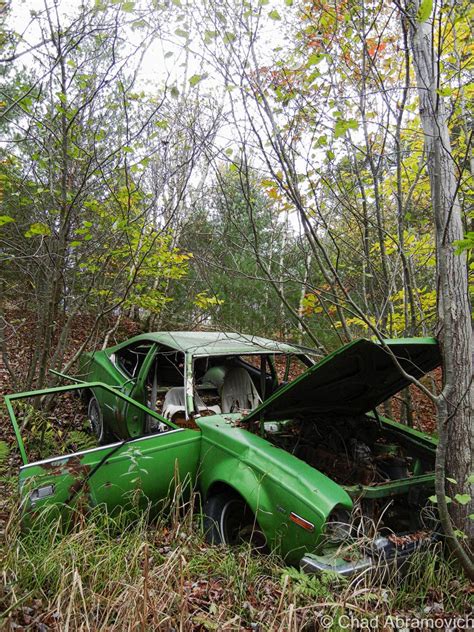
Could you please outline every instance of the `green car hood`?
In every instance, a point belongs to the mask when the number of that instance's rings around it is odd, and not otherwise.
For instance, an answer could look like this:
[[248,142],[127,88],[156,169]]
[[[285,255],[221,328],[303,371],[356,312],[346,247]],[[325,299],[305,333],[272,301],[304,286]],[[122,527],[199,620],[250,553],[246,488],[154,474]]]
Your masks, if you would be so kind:
[[[310,368],[292,382],[276,392],[241,421],[250,422],[258,419],[279,420],[291,418],[298,414],[315,414],[328,413],[353,415],[367,413],[411,383],[401,374],[392,357],[380,344],[364,339],[360,339],[346,345]],[[431,370],[439,366],[441,362],[440,351],[436,340],[432,338],[411,338],[409,339],[386,340],[385,344],[394,354],[405,371],[414,377],[419,378]]]

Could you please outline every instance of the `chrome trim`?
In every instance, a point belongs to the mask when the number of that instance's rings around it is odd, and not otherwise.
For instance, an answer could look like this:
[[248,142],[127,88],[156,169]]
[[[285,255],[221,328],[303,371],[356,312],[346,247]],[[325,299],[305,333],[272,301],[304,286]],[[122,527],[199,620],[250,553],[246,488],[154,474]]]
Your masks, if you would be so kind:
[[344,577],[350,577],[368,570],[373,567],[373,562],[371,558],[365,557],[356,562],[346,562],[343,564],[338,565],[332,564],[327,564],[317,559],[311,555],[305,555],[300,562],[300,570],[309,574],[313,574],[330,571]]
[[29,467],[51,463],[57,463],[58,466],[72,457],[77,456],[81,456],[109,448],[112,449],[121,445],[127,445],[156,437],[184,431],[187,428],[178,428],[163,432],[144,436],[129,440],[121,441],[74,453],[63,456],[58,456],[26,464],[20,467],[20,471]]

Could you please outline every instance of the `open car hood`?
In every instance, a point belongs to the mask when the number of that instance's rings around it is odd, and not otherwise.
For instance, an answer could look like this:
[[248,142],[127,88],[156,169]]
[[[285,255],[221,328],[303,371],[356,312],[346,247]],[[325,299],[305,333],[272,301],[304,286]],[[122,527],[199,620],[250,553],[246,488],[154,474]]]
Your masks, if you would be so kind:
[[[246,422],[254,421],[258,419],[277,420],[287,419],[302,415],[329,413],[353,415],[367,413],[411,383],[401,374],[392,357],[380,344],[362,338],[346,345],[310,368],[292,382],[281,388],[241,421]],[[419,378],[441,364],[440,351],[436,340],[432,338],[408,338],[410,339],[386,340],[385,343],[394,354],[405,371],[414,377]]]

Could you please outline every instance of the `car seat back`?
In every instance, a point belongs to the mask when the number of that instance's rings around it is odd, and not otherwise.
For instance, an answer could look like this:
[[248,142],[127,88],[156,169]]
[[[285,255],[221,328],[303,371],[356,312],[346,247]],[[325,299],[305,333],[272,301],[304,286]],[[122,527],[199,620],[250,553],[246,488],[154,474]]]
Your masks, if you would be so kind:
[[221,396],[222,412],[236,412],[242,410],[252,410],[257,407],[261,400],[257,390],[249,374],[245,368],[241,367],[234,367],[227,372],[224,379]]

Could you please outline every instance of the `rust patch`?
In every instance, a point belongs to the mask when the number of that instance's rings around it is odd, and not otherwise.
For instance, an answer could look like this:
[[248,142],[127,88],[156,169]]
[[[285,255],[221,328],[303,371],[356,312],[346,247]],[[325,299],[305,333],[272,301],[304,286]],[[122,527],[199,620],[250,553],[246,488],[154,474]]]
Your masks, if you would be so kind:
[[92,467],[81,462],[81,457],[76,456],[70,458],[66,464],[65,470],[74,478],[73,482],[69,487],[69,498],[72,499],[77,493],[82,492],[88,494],[90,490],[87,480],[88,475]]
[[59,460],[44,464],[40,466],[43,471],[55,476],[60,476],[68,473],[74,477],[84,475],[85,477],[92,467],[81,462],[81,457],[77,456],[73,456],[60,461]]
[[44,471],[55,476],[59,476],[63,474],[64,470],[64,466],[65,464],[66,463],[62,462],[58,464],[58,461],[54,461],[56,462],[46,463],[41,465],[40,468]]
[[391,542],[396,546],[402,548],[411,543],[418,543],[431,542],[432,532],[424,530],[421,530],[416,532],[404,535],[390,534],[387,539]]
[[41,466],[44,471],[53,476],[60,476],[69,475],[73,479],[71,484],[68,488],[68,498],[71,499],[79,492],[84,492],[88,494],[90,490],[87,478],[91,470],[91,466],[86,464],[82,463],[82,457],[76,456],[72,456],[63,460],[46,463]]
[[73,456],[65,463],[65,468],[71,475],[75,476],[83,474],[85,475],[91,470],[91,466],[81,463],[81,457]]

